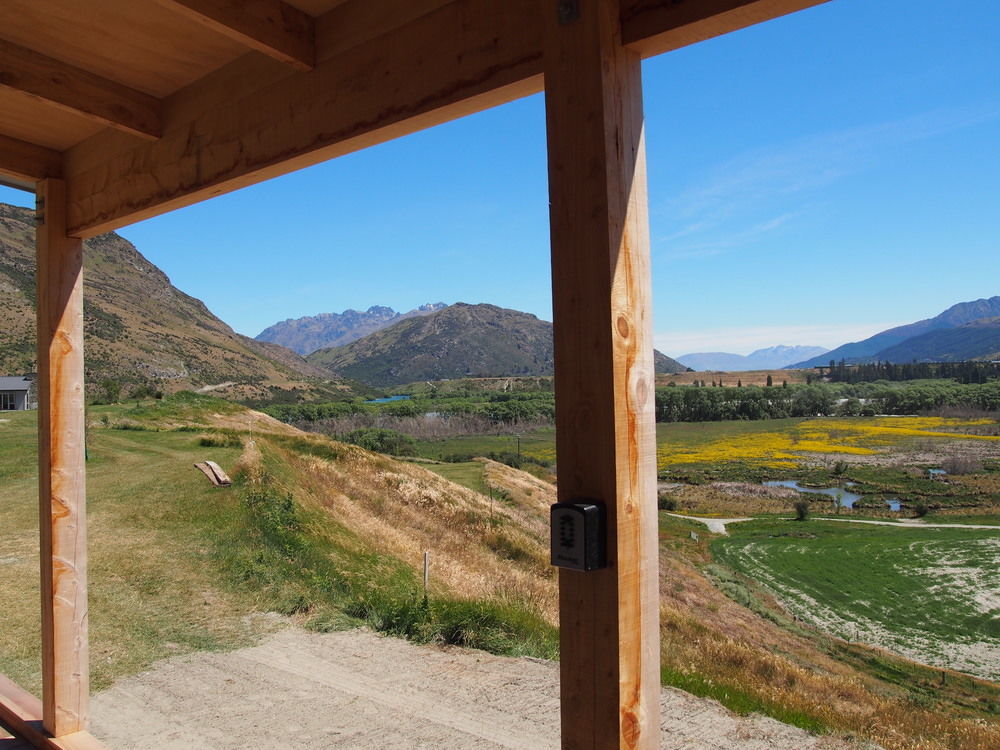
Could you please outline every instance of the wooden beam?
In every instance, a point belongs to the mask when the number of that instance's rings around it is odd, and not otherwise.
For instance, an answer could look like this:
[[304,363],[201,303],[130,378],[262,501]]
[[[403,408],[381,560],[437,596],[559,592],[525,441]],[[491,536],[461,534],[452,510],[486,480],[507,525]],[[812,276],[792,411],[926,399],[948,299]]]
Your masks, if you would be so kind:
[[541,90],[541,55],[538,29],[525,28],[524,17],[531,17],[537,0],[459,0],[329,59],[309,73],[294,74],[236,102],[208,110],[194,120],[170,128],[157,143],[144,144],[111,156],[88,171],[68,175],[70,231],[74,236],[92,236],[118,226],[385,141]]
[[0,134],[0,173],[20,180],[33,182],[45,178],[62,176],[62,154],[54,150],[6,136]]
[[830,0],[628,0],[623,3],[621,18],[623,42],[646,58],[680,48],[806,8],[824,3]]
[[43,750],[107,750],[106,746],[84,731],[72,733],[59,738],[52,738],[42,727],[42,705],[38,698],[24,690],[4,676],[0,674],[0,725],[27,742],[33,747]]
[[[541,8],[550,8],[551,0],[456,0],[440,6],[441,0],[420,0],[421,15],[404,14],[405,24],[386,29],[387,16],[353,8],[371,0],[352,0],[317,20],[318,64],[310,73],[298,73],[265,85],[234,103],[224,91],[217,92],[224,105],[209,105],[182,118],[165,117],[169,124],[160,142],[125,146],[110,141],[107,149],[99,153],[86,143],[66,153],[71,234],[89,237],[158,214],[539,91],[542,85]],[[696,10],[684,23],[697,24],[713,14],[733,10],[717,0],[688,3]],[[631,32],[640,43],[644,34],[657,35],[664,30],[651,22],[647,31],[635,20]],[[807,7],[817,0],[784,0],[779,8]],[[775,0],[745,0],[776,11]],[[359,24],[345,28],[332,20],[352,17]],[[711,35],[715,30],[700,24],[698,32]],[[340,33],[357,43],[337,43]],[[76,149],[86,153],[76,159]]]
[[575,749],[656,748],[659,742],[659,627],[653,354],[649,244],[640,56],[621,45],[618,0],[596,0],[578,3],[545,2],[545,67],[552,258],[558,482],[559,501],[590,497],[606,503],[609,568],[588,573],[560,569],[560,648],[562,747]]
[[55,738],[87,729],[89,695],[87,573],[84,444],[84,379],[82,281],[83,241],[66,236],[65,185],[61,180],[47,179],[38,184],[37,270],[39,453],[40,546],[41,554],[43,727]]
[[248,47],[304,71],[313,69],[316,57],[314,20],[310,15],[281,0],[156,0],[160,3]]
[[323,62],[333,56],[349,50],[384,33],[389,32],[455,1],[451,0],[380,0],[380,2],[343,2],[316,20],[317,61]]
[[161,132],[160,102],[155,97],[59,61],[30,49],[0,39],[0,85],[19,90],[45,101],[115,128],[149,139],[155,139]]

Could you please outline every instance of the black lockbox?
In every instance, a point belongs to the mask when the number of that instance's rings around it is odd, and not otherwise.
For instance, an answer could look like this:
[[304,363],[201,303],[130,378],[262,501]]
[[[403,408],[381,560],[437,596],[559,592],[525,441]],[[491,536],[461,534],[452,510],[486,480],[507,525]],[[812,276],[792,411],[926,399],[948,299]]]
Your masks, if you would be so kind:
[[584,499],[552,504],[550,511],[550,544],[552,565],[575,570],[588,571],[607,567],[606,540],[606,514],[604,502]]

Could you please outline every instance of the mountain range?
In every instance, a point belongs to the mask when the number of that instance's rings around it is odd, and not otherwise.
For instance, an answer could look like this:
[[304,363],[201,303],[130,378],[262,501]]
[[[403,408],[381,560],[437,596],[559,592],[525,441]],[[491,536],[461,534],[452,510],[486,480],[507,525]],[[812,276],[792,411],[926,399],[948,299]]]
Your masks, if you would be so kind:
[[[551,375],[553,371],[553,325],[530,314],[486,304],[456,303],[431,314],[404,320],[344,346],[320,350],[307,356],[307,361],[339,375],[375,386],[386,387],[414,382],[457,378],[526,375]],[[659,352],[654,352],[654,365],[658,372],[680,372],[687,368]]]
[[723,371],[723,372],[779,369],[799,361],[826,353],[828,350],[822,347],[810,346],[786,346],[780,345],[756,350],[748,355],[742,355],[720,352],[691,353],[677,357],[677,361],[696,371]]
[[[91,392],[107,380],[120,384],[125,395],[138,387],[148,386],[169,392],[185,389],[211,388],[216,395],[247,399],[270,399],[284,391],[308,398],[330,397],[351,390],[345,383],[307,362],[296,353],[273,344],[258,342],[235,332],[199,301],[174,287],[167,276],[121,236],[111,232],[84,242],[84,310],[86,381]],[[28,209],[0,204],[0,374],[28,373],[36,370],[34,213]]]
[[881,361],[904,363],[915,361],[957,361],[981,359],[995,359],[1000,357],[1000,295],[989,298],[955,304],[934,317],[886,330],[859,342],[848,343],[819,356],[810,358],[791,366],[798,368],[824,366],[832,360],[838,362],[843,360],[848,364]]
[[352,309],[345,310],[341,313],[321,313],[317,315],[285,320],[271,325],[254,338],[258,341],[274,343],[288,348],[304,356],[320,349],[344,345],[406,319],[430,314],[447,307],[443,302],[425,304],[405,313],[399,313],[389,307],[375,305],[363,312]]

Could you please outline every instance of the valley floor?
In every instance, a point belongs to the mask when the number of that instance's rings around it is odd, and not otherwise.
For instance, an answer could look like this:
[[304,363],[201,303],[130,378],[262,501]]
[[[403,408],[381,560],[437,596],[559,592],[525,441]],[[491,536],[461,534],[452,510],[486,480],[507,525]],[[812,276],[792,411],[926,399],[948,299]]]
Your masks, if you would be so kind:
[[[165,750],[201,748],[223,750],[252,747],[343,748],[398,750],[419,748],[540,750],[559,747],[558,664],[538,659],[497,657],[480,651],[419,645],[357,629],[321,635],[289,626],[256,646],[227,653],[197,653],[161,661],[147,672],[121,680],[94,698],[92,733],[117,750],[154,747]],[[695,750],[846,750],[860,746],[832,737],[819,737],[763,716],[739,717],[712,701],[665,687],[661,695],[661,748]]]

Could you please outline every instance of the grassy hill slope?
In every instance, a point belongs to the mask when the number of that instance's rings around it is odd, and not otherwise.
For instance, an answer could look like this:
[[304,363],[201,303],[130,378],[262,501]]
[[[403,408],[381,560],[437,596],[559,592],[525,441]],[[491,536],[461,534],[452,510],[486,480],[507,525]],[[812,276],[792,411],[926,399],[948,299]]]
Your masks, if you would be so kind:
[[[143,257],[132,244],[112,232],[85,242],[84,279],[84,309],[87,382],[94,396],[98,386],[108,380],[121,384],[125,395],[142,385],[169,392],[224,383],[230,384],[215,391],[219,395],[250,399],[266,399],[282,391],[296,391],[304,395],[334,396],[348,388],[291,351],[241,336],[209,311],[203,302],[176,289],[162,271]],[[0,204],[0,374],[25,373],[35,371],[35,258],[33,213],[26,209]]]

